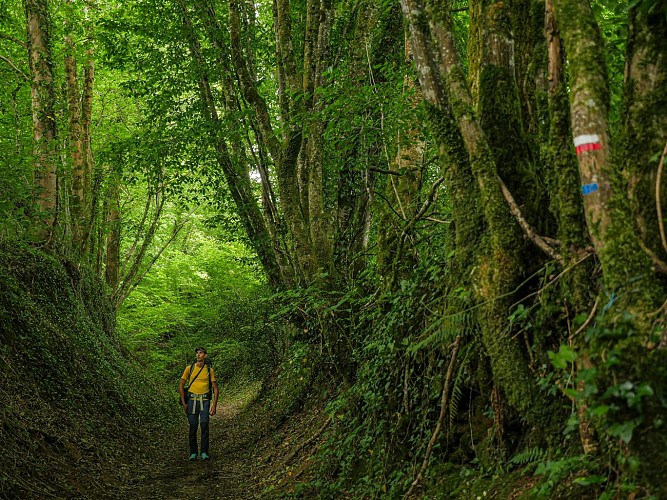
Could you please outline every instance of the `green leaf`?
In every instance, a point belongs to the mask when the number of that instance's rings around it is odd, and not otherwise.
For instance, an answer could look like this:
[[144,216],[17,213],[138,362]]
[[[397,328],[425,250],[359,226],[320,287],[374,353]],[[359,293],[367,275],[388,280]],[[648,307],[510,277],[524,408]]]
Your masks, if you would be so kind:
[[622,439],[625,443],[629,443],[632,438],[634,429],[637,425],[633,422],[622,422],[624,423],[613,424],[608,430],[609,435]]
[[591,475],[593,476],[581,477],[577,478],[572,482],[583,486],[587,486],[597,484],[601,484],[607,481],[606,477],[598,475]]
[[602,416],[608,413],[611,408],[609,405],[600,405],[595,407],[590,410],[590,414],[597,417]]

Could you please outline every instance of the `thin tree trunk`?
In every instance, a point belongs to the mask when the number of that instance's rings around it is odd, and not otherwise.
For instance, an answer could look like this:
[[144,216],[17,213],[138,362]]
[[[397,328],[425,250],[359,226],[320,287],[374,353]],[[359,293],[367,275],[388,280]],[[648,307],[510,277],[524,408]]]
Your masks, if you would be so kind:
[[24,0],[28,45],[28,53],[31,81],[33,131],[34,181],[36,206],[39,211],[35,234],[40,243],[51,245],[57,212],[56,138],[55,101],[52,59],[49,34],[50,26],[47,0]]
[[107,200],[108,206],[108,212],[107,223],[109,228],[109,232],[107,237],[105,267],[105,279],[108,286],[114,291],[118,289],[120,278],[120,242],[121,236],[120,213],[120,189],[118,184],[118,180],[114,178],[110,187]]
[[97,203],[96,183],[94,177],[94,161],[92,149],[92,140],[91,131],[95,69],[93,49],[89,48],[85,53],[84,60],[84,70],[83,87],[81,103],[81,124],[82,138],[81,142],[83,153],[84,205],[86,226],[83,236],[81,253],[86,256],[91,246],[91,237],[98,210]]
[[[594,264],[591,258],[579,263],[584,248],[588,245],[588,236],[581,197],[578,187],[578,167],[576,157],[570,145],[571,132],[568,95],[565,77],[565,60],[560,33],[553,14],[553,0],[547,0],[545,18],[548,59],[548,67],[550,124],[548,148],[548,158],[553,171],[556,187],[554,198],[559,229],[558,237],[562,244],[562,251],[566,266],[572,270],[562,279],[565,302],[570,305],[566,312],[576,316],[589,313],[596,293],[595,282],[590,279]],[[581,443],[585,453],[591,454],[597,452],[597,442],[594,430],[586,413],[586,401],[576,401]],[[581,335],[575,335],[569,341],[577,348],[583,348],[585,344]],[[577,370],[591,368],[590,363],[579,360],[577,364]]]
[[85,153],[83,149],[83,139],[80,96],[77,71],[77,65],[75,53],[75,47],[70,36],[65,37],[66,54],[64,58],[64,67],[66,79],[68,119],[68,148],[71,165],[72,191],[70,204],[72,224],[73,248],[76,253],[80,252],[86,226],[86,219],[87,213],[85,205]]

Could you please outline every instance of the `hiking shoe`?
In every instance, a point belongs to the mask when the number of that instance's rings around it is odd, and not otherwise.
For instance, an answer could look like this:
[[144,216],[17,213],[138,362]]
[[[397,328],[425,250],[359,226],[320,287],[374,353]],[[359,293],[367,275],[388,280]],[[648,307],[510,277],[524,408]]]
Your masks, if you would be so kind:
[[192,461],[196,460],[197,456],[197,455],[198,454],[194,453],[189,456],[189,460]]
[[208,454],[206,453],[202,453],[201,456],[201,460],[208,460],[209,458]]

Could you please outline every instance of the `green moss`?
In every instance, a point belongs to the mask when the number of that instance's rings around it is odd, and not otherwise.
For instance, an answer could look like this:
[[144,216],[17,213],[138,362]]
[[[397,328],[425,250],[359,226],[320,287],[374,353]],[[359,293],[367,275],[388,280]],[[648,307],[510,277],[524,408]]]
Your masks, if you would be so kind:
[[[630,16],[628,62],[632,71],[628,74],[623,97],[621,134],[615,153],[614,162],[622,172],[622,180],[628,181],[618,187],[619,195],[628,196],[633,217],[637,222],[638,235],[650,249],[663,260],[667,258],[667,253],[660,243],[660,238],[655,196],[657,170],[660,156],[667,141],[667,117],[663,110],[667,108],[667,65],[664,61],[667,54],[667,21],[664,16],[646,14],[634,8]],[[667,205],[667,190],[662,189],[662,207]]]
[[[0,296],[1,382],[13,394],[0,409],[0,420],[16,432],[0,432],[0,445],[15,459],[1,463],[0,474],[8,480],[0,484],[0,497],[7,488],[21,490],[21,471],[34,470],[35,490],[45,495],[70,496],[72,487],[60,473],[65,468],[84,467],[127,459],[124,452],[129,446],[138,458],[152,431],[167,428],[169,419],[179,411],[174,401],[149,381],[127,355],[115,335],[113,310],[106,296],[103,284],[89,272],[28,247],[2,244],[0,248]],[[91,477],[81,478],[81,487],[97,491],[101,486],[90,484]],[[52,456],[58,456],[58,467],[51,468]],[[126,437],[131,434],[135,437],[129,443]]]

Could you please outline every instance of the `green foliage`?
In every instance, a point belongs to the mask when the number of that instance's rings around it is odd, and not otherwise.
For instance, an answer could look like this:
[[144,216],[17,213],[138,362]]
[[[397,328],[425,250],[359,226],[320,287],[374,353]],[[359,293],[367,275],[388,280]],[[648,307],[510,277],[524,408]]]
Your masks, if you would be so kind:
[[[655,449],[664,446],[660,430],[663,424],[663,415],[667,408],[663,395],[665,390],[662,369],[655,369],[662,356],[655,352],[647,352],[636,328],[636,319],[626,314],[619,320],[610,321],[611,316],[604,311],[595,324],[586,330],[586,345],[579,350],[563,345],[558,352],[549,352],[552,364],[562,375],[559,384],[565,393],[579,405],[585,405],[585,415],[597,432],[602,445],[609,455],[609,465],[615,472],[615,487],[632,489],[638,477],[654,477],[652,472],[665,458]],[[577,480],[577,484],[586,485],[605,483],[599,476],[593,475],[586,479]],[[570,420],[569,433],[578,425],[578,418],[574,413]],[[583,358],[587,360],[588,368],[581,368]]]
[[167,250],[123,305],[118,316],[119,331],[125,345],[137,355],[148,371],[171,385],[177,383],[184,366],[193,359],[195,346],[206,345],[220,384],[235,383],[245,380],[260,380],[281,358],[280,338],[274,333],[281,328],[270,319],[272,304],[267,298],[269,293],[252,262],[253,255],[243,245],[236,243],[223,244],[208,235],[204,221],[195,219],[188,231]]
[[540,498],[549,498],[555,491],[570,475],[579,471],[585,466],[586,460],[585,455],[577,456],[567,457],[556,460],[548,460],[539,464],[535,470],[535,474],[544,476],[539,485],[532,489],[531,493]]
[[546,457],[546,451],[540,447],[534,447],[522,451],[516,454],[509,460],[509,464],[514,465],[525,465],[530,464],[544,460]]
[[[353,355],[357,369],[355,382],[328,405],[328,411],[335,423],[335,430],[320,454],[322,480],[317,483],[317,491],[326,496],[344,494],[356,497],[396,497],[405,493],[414,477],[413,464],[422,458],[437,418],[440,397],[449,355],[448,346],[457,334],[471,338],[472,332],[467,331],[464,324],[456,322],[447,325],[447,333],[439,333],[439,341],[434,335],[444,327],[434,312],[443,310],[442,291],[437,284],[444,282],[443,268],[434,264],[440,257],[434,254],[432,260],[426,259],[415,269],[413,279],[402,281],[399,290],[379,296],[369,303],[360,298],[348,298],[357,332],[365,332],[364,337],[356,340]],[[459,356],[459,364],[452,381],[449,416],[444,425],[454,430],[464,409],[470,382],[468,349],[463,349]],[[437,465],[454,447],[459,435],[438,441],[432,460]],[[461,290],[451,295],[459,300]]]

